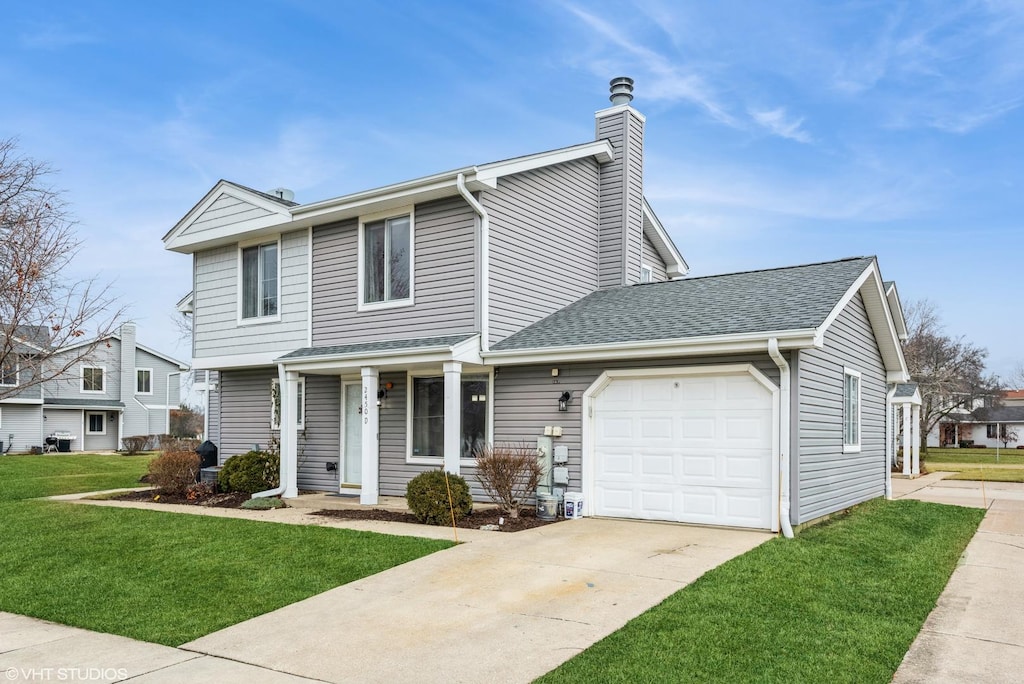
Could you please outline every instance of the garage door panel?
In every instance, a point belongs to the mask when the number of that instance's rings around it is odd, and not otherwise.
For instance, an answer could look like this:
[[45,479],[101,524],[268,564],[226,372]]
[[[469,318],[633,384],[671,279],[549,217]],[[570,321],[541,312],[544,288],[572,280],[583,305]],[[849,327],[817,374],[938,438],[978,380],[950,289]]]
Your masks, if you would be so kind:
[[594,512],[601,515],[761,528],[772,527],[772,393],[746,372],[716,376],[669,376],[664,378],[614,379],[594,398]]

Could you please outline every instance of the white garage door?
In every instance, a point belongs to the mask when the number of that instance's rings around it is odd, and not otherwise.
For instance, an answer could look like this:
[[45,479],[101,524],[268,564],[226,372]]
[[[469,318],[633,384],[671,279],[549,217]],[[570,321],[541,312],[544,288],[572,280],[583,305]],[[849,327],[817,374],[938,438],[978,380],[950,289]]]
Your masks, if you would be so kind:
[[771,529],[773,516],[772,393],[747,371],[727,374],[674,376],[612,379],[593,399],[593,510],[596,515]]

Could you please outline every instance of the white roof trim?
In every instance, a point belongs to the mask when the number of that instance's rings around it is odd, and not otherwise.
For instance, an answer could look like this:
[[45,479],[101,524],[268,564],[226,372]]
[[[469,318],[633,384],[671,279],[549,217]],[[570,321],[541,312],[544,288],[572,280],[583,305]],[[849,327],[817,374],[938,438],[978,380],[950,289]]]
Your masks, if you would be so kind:
[[828,329],[858,292],[862,295],[867,313],[887,371],[887,382],[908,382],[910,377],[887,298],[883,291],[883,285],[876,261],[874,260],[854,282],[833,308],[816,332],[816,346],[820,347],[824,345],[824,337]]
[[643,220],[644,232],[648,237],[665,263],[667,275],[671,279],[685,276],[689,271],[689,267],[651,207],[646,198],[643,198]]
[[504,365],[575,361],[628,359],[734,353],[767,352],[768,338],[778,338],[780,349],[810,348],[815,344],[815,329],[775,331],[689,338],[589,345],[519,349],[513,350],[493,350],[483,353],[484,360],[489,364],[500,364]]
[[189,314],[194,312],[194,291],[191,291],[176,303],[176,309],[183,314]]
[[[73,350],[88,345],[101,343],[105,340],[110,339],[115,339],[122,342],[120,335],[116,333],[112,333],[102,338],[96,338],[58,348],[52,353],[61,353]],[[136,342],[136,349],[141,350],[178,366],[181,371],[190,370],[188,365],[176,359],[151,348]]]
[[[218,200],[221,194],[225,194],[270,212],[273,217],[290,218],[289,207],[247,189],[225,180],[221,180],[182,218],[175,225],[163,238],[166,249],[175,249],[182,241],[182,234],[214,203]],[[244,226],[251,223],[247,221],[240,224]],[[281,222],[279,218],[275,222]]]
[[594,156],[599,163],[603,164],[614,160],[614,149],[608,140],[598,140],[573,146],[482,165],[476,168],[476,180],[494,188],[498,178],[536,169]]
[[398,363],[404,366],[416,364],[439,363],[446,361],[455,361],[475,365],[484,365],[480,353],[480,335],[474,335],[454,345],[438,345],[430,347],[416,347],[404,349],[382,350],[297,358],[279,358],[275,361],[284,365],[286,369],[303,372],[356,368],[367,366],[386,366]]
[[894,321],[898,335],[900,336],[900,340],[906,340],[909,334],[904,313],[895,282],[892,282],[886,290],[885,294],[888,301],[890,310],[894,315]]

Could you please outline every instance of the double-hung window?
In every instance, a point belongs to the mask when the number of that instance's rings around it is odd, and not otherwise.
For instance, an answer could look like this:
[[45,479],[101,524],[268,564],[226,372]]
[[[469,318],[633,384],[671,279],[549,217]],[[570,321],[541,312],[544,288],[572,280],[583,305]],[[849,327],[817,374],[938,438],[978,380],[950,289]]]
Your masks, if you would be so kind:
[[101,393],[105,391],[104,376],[104,370],[102,367],[88,366],[82,366],[81,391],[84,392]]
[[[410,381],[412,385],[410,415],[412,440],[410,456],[414,459],[442,459],[444,452],[444,376],[432,377],[412,377]],[[488,423],[489,378],[485,375],[463,375],[461,379],[461,416],[460,457],[464,459],[473,458],[477,450],[486,444],[489,438]]]
[[140,368],[136,370],[137,378],[136,394],[145,395],[153,395],[152,382],[152,369],[144,368]]
[[0,364],[0,386],[17,386],[19,383],[19,366],[16,358],[10,357]]
[[855,370],[844,369],[843,402],[843,452],[860,452],[861,446],[861,374]]
[[360,304],[371,305],[410,300],[412,296],[412,271],[413,267],[412,252],[412,213],[363,224],[361,237],[362,267],[361,283],[362,295]]
[[278,316],[278,255],[279,247],[277,241],[243,248],[241,252],[241,319],[252,319]]

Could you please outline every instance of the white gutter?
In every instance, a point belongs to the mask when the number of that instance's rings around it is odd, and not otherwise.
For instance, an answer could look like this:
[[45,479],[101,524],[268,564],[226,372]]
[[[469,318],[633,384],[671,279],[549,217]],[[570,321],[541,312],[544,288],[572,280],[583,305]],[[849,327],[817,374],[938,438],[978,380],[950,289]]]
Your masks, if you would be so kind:
[[481,221],[481,283],[480,290],[481,296],[480,313],[481,351],[485,352],[489,351],[489,216],[486,210],[466,188],[464,174],[460,172],[457,177],[456,184],[459,193],[479,216]]
[[886,459],[884,492],[885,490],[885,499],[892,500],[892,488],[891,473],[893,465],[895,450],[893,418],[893,406],[892,401],[897,388],[897,384],[893,384],[892,389],[887,392],[886,399],[886,442],[885,455]]
[[790,417],[791,375],[789,364],[779,351],[778,339],[773,337],[768,340],[768,352],[780,371],[779,453],[780,457],[779,466],[780,488],[779,517],[783,535],[788,539],[794,536],[790,520],[790,452],[791,440]]
[[[273,497],[283,495],[288,481],[287,476],[287,460],[284,453],[281,453],[279,446],[279,486],[272,489],[254,493],[251,496],[252,499]],[[283,399],[283,395],[286,385],[286,373],[284,364],[278,364],[279,382],[279,396],[282,396],[281,405],[280,428],[284,428],[286,421],[285,411],[287,410],[287,403]],[[279,439],[279,445],[283,444],[283,441]]]

